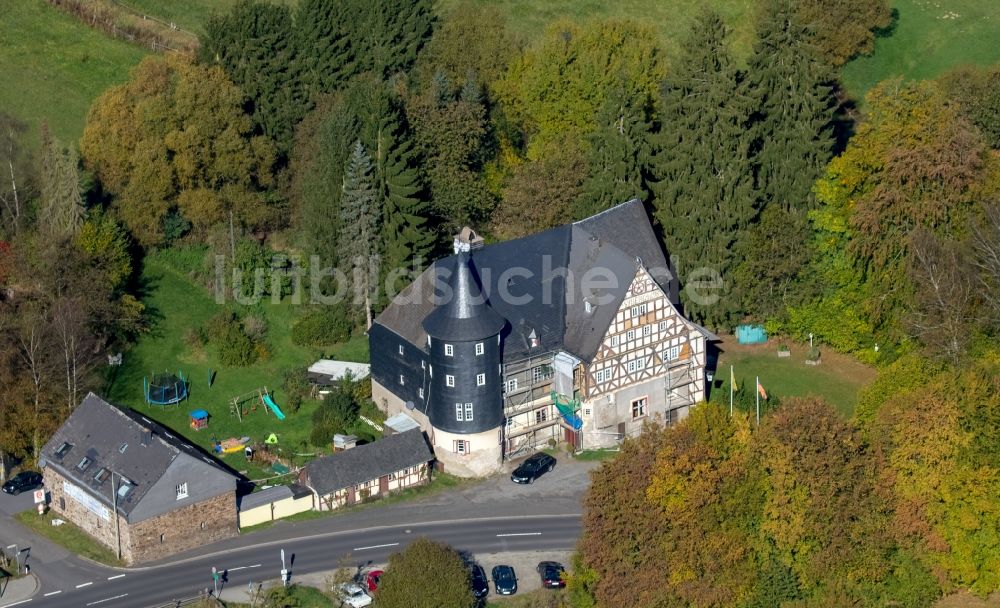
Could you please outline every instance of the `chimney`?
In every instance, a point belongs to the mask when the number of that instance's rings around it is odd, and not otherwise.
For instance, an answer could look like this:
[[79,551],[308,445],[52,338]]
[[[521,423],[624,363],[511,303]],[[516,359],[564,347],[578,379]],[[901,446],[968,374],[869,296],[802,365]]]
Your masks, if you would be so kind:
[[469,252],[483,247],[485,243],[484,239],[477,234],[474,230],[467,226],[462,228],[460,232],[454,236],[453,247],[454,245],[454,253],[465,252]]
[[141,431],[141,437],[140,444],[145,447],[149,446],[151,442],[152,434],[151,430],[147,427],[143,427]]

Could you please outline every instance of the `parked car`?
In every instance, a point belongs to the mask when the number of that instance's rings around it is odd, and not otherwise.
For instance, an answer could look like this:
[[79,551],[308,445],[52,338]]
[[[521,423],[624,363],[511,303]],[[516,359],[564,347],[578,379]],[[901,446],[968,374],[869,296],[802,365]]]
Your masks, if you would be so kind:
[[546,472],[552,471],[556,464],[556,459],[552,456],[543,452],[539,452],[526,459],[522,464],[515,469],[511,475],[511,479],[516,483],[524,483],[529,484]]
[[499,595],[512,595],[516,593],[517,589],[517,579],[513,567],[506,565],[497,565],[492,570],[492,576],[495,588],[495,592]]
[[381,577],[385,572],[381,570],[374,570],[369,572],[365,576],[365,585],[369,594],[370,594],[376,591]]
[[470,565],[471,573],[471,585],[474,596],[477,599],[481,599],[487,596],[489,590],[488,581],[484,570],[482,566],[476,563]]
[[557,562],[551,561],[543,561],[538,564],[536,569],[541,578],[542,586],[546,588],[561,588],[566,586],[566,582],[564,577],[565,569],[563,565]]
[[340,584],[335,590],[341,602],[341,606],[348,606],[352,608],[363,608],[371,605],[373,601],[371,597],[358,585],[354,583]]
[[41,488],[43,481],[42,475],[33,471],[23,471],[14,476],[2,485],[2,492],[13,495],[17,495],[25,491],[29,491]]

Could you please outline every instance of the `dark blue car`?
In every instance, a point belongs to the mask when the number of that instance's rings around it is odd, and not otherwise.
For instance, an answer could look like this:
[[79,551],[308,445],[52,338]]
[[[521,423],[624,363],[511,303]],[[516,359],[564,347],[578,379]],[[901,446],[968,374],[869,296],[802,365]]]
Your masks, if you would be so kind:
[[492,569],[492,575],[496,593],[499,595],[512,595],[516,593],[517,589],[517,581],[514,569],[510,566],[506,565],[498,565]]

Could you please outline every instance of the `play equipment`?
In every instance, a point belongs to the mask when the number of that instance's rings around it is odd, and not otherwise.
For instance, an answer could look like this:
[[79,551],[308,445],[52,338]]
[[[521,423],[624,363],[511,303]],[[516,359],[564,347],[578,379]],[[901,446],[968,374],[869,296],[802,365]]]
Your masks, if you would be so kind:
[[215,441],[214,450],[216,453],[225,454],[234,453],[243,450],[245,445],[250,442],[250,438],[246,436],[239,438],[230,438],[220,441]]
[[766,343],[768,337],[766,331],[763,326],[751,325],[741,325],[736,327],[735,334],[739,344],[759,344]]
[[262,397],[262,399],[265,404],[274,414],[278,420],[284,420],[285,416],[279,407],[273,400],[270,395],[265,392]]
[[191,428],[197,431],[208,427],[208,412],[202,409],[198,409],[190,412],[189,415],[189,423]]
[[[259,405],[263,405],[266,411],[272,412],[278,420],[285,420],[285,415],[270,396],[266,386],[235,397],[230,401],[230,413],[238,418],[242,422],[243,418],[248,414],[256,411]],[[246,406],[245,403],[253,401],[252,406]]]
[[265,440],[265,444],[270,445],[276,445],[278,442],[278,438],[276,434],[272,432],[268,436]]
[[188,397],[188,383],[182,372],[178,371],[176,375],[167,372],[151,374],[151,379],[144,378],[144,394],[146,403],[156,405],[169,405],[179,403]]

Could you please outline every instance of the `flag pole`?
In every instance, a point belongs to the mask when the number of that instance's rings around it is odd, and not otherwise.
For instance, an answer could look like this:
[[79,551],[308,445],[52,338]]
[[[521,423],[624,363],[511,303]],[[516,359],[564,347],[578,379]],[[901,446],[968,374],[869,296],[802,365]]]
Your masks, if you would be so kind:
[[730,387],[730,418],[733,414],[734,387],[733,385],[734,375],[734,370],[731,364]]
[[759,376],[757,376],[756,379],[756,423],[759,428],[760,416],[760,410],[759,406],[760,396],[760,391]]

